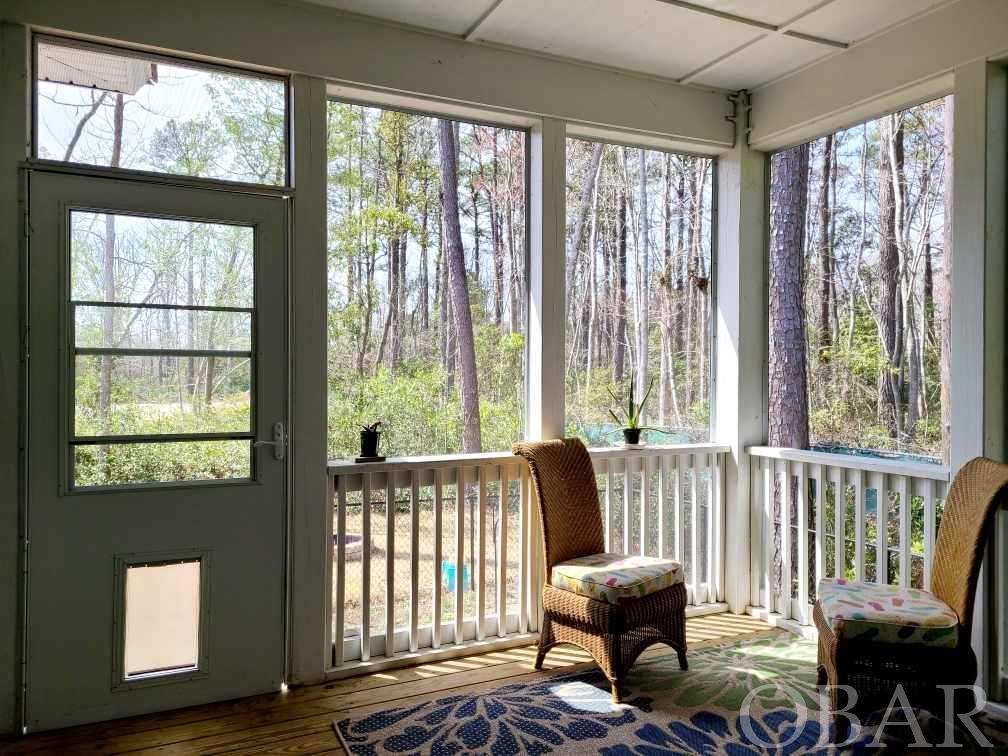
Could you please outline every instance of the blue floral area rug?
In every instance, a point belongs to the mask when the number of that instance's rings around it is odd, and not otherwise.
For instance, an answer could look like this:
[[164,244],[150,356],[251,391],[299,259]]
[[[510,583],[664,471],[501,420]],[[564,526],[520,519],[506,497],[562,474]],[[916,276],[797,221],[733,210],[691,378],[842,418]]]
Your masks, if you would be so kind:
[[[607,680],[598,672],[539,676],[485,691],[465,693],[336,720],[333,726],[349,754],[492,754],[599,754],[603,756],[663,756],[667,754],[753,754],[837,753],[828,743],[819,716],[821,701],[816,685],[816,644],[779,631],[745,640],[697,647],[689,652],[690,671],[681,671],[674,653],[649,655],[640,659],[629,677],[624,704],[613,705]],[[930,742],[943,742],[944,725],[924,714],[920,720]],[[874,731],[869,725],[858,736],[850,751],[880,751],[869,747]],[[1008,741],[998,723],[984,722],[983,730],[997,746]],[[895,725],[885,731],[904,735],[911,728]],[[957,742],[969,743],[962,734]]]

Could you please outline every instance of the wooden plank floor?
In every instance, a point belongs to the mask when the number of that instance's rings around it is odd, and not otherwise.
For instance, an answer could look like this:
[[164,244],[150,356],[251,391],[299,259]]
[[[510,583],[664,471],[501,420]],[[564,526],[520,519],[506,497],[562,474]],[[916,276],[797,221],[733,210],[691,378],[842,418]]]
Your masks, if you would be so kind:
[[[373,674],[244,699],[36,734],[15,740],[0,742],[0,753],[79,753],[102,754],[135,753],[181,754],[343,754],[343,750],[330,725],[335,718],[403,704],[445,694],[479,690],[538,675],[574,671],[591,666],[588,655],[573,646],[558,647],[548,654],[543,672],[534,672],[535,647],[527,646]],[[709,642],[770,630],[760,619],[720,613],[687,620],[687,641],[692,649]],[[649,653],[671,653],[670,649],[655,646]]]

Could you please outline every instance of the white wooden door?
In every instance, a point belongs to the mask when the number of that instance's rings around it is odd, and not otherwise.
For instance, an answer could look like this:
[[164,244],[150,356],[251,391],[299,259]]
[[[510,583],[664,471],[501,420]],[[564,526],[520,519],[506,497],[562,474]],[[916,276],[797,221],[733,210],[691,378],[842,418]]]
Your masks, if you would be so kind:
[[283,677],[286,499],[287,324],[286,320],[287,200],[280,197],[35,171],[29,179],[30,230],[26,281],[28,337],[27,658],[26,722],[30,731],[278,690]]

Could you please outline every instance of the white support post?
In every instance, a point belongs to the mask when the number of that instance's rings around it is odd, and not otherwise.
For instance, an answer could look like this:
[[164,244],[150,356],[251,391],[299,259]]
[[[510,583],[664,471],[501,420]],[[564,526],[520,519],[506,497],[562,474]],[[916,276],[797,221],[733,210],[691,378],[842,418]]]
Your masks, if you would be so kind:
[[[531,439],[557,438],[563,435],[565,411],[564,360],[557,357],[564,354],[565,334],[565,276],[566,270],[565,237],[566,230],[565,199],[566,187],[565,124],[559,118],[545,118],[530,130],[530,178],[529,195],[530,221],[528,375],[527,437]],[[529,588],[531,603],[530,622],[536,631],[541,625],[541,593],[545,572],[540,519],[533,491],[529,492],[531,509],[530,532]]]
[[[954,93],[953,208],[953,246],[951,258],[951,387],[952,404],[950,469],[953,475],[968,460],[980,454],[1003,460],[1005,453],[1005,317],[1006,243],[1004,199],[1007,185],[1006,128],[1008,121],[1008,78],[1003,67],[986,63],[982,58],[955,69]],[[979,661],[979,682],[998,700],[1008,695],[1008,677],[1001,671],[1008,660],[1008,638],[999,628],[1008,612],[1008,586],[1003,578],[996,587],[991,582],[993,570],[985,568],[981,572],[973,621],[973,646]],[[1003,554],[1008,544],[1008,531],[1002,511],[995,529],[994,550]]]
[[530,233],[531,245],[529,267],[528,435],[535,440],[563,436],[565,408],[564,360],[557,357],[564,354],[565,334],[565,228],[565,124],[558,119],[546,118],[531,130],[530,171]]
[[[289,601],[289,681],[304,684],[321,681],[331,653],[326,626],[331,626],[332,598],[324,576],[333,569],[327,558],[332,545],[324,541],[332,531],[332,510],[328,507],[326,465],[327,380],[326,351],[327,295],[326,211],[324,202],[311,200],[292,204],[291,294],[291,402],[289,424],[292,499],[289,503],[289,548],[288,589]],[[294,129],[291,145],[292,175],[299,197],[324,199],[326,192],[326,83],[323,79],[297,75],[291,78]]]
[[759,603],[759,596],[751,596],[750,570],[756,565],[749,557],[751,533],[760,534],[760,529],[751,525],[763,514],[750,506],[750,460],[744,449],[765,442],[766,422],[768,288],[766,254],[766,154],[747,147],[749,97],[742,97],[738,103],[735,147],[718,157],[716,196],[717,232],[714,264],[716,321],[715,322],[712,439],[732,447],[724,459],[724,546],[725,568],[724,597],[732,612],[743,613],[749,603]]

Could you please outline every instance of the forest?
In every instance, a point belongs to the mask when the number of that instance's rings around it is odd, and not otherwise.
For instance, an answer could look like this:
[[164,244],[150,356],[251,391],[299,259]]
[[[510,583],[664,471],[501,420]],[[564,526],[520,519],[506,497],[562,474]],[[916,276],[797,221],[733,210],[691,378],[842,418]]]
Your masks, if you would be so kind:
[[407,455],[507,450],[522,435],[525,397],[526,269],[525,132],[331,101],[329,107],[329,335],[329,449],[332,456],[352,456],[358,451],[358,426],[379,421],[383,424],[382,454]]
[[770,445],[852,451],[866,450],[939,459],[947,454],[949,419],[949,255],[951,251],[951,182],[946,180],[951,167],[952,130],[950,101],[939,100],[916,106],[775,154],[771,161],[770,260]]

